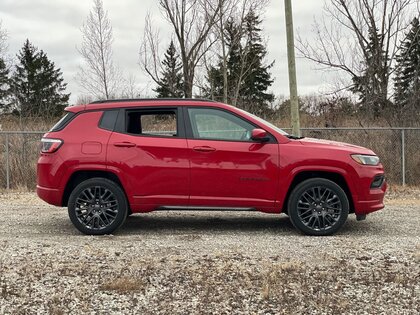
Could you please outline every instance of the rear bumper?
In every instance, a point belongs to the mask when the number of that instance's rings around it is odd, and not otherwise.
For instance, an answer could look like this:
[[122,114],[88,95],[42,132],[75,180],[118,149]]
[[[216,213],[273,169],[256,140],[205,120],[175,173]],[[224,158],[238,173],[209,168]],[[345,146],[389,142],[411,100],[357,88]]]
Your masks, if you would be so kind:
[[41,199],[50,204],[57,206],[62,206],[61,202],[62,192],[58,189],[49,188],[40,186],[41,185],[37,185],[37,194]]

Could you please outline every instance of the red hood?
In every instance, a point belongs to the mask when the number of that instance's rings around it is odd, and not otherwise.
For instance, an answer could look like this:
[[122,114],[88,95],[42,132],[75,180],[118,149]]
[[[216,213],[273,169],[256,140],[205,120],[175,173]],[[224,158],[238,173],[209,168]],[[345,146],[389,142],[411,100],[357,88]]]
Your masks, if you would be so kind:
[[299,141],[304,145],[318,147],[322,147],[326,146],[331,147],[335,147],[338,149],[349,151],[349,152],[354,153],[362,154],[375,155],[375,153],[371,150],[364,147],[358,146],[351,144],[340,142],[329,140],[318,139],[312,138],[304,138]]

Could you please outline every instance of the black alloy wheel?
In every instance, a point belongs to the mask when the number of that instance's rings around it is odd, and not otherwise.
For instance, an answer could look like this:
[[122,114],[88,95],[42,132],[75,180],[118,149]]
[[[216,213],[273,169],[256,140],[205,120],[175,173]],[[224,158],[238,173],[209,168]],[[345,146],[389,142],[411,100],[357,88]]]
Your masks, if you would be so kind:
[[125,195],[121,188],[114,182],[104,178],[92,178],[81,183],[74,189],[70,196],[68,206],[69,216],[72,222],[79,231],[86,234],[97,235],[110,234],[122,225],[127,217],[128,209]]
[[338,231],[347,219],[349,210],[349,203],[347,195],[339,185],[329,180],[321,178],[314,178],[305,181],[296,186],[290,196],[288,208],[290,220],[295,227],[306,235],[330,235]]

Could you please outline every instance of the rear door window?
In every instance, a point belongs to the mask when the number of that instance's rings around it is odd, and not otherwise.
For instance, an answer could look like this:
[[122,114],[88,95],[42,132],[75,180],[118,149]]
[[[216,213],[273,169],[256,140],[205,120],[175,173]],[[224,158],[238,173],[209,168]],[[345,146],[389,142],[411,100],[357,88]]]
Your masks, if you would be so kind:
[[128,110],[126,116],[125,132],[131,134],[143,136],[168,137],[175,137],[179,136],[178,125],[178,117],[176,109],[170,109],[166,110]]

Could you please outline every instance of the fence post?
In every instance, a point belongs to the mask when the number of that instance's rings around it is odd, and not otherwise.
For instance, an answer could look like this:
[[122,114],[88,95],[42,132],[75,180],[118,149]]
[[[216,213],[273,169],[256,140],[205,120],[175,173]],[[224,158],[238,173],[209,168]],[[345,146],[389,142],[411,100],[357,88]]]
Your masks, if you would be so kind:
[[10,188],[10,169],[9,152],[9,135],[10,134],[6,133],[5,138],[6,143],[5,146],[6,164],[6,189],[9,190]]
[[401,129],[401,156],[402,174],[402,185],[405,186],[406,184],[406,178],[405,155],[405,129]]

